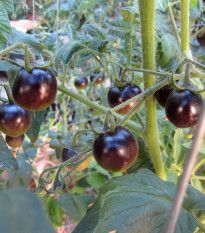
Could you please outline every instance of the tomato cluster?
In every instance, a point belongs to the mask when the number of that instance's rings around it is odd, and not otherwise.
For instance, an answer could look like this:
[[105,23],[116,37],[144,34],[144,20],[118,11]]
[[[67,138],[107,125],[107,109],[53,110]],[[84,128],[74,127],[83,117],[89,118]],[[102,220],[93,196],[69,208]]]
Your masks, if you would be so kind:
[[15,103],[7,103],[0,105],[0,129],[6,136],[5,140],[9,146],[13,148],[18,147],[21,145],[24,139],[24,134],[29,128],[31,124],[31,115],[30,110],[37,111],[43,110],[49,106],[53,101],[56,95],[57,89],[57,82],[56,78],[52,72],[48,69],[34,69],[30,72],[22,68],[18,72],[14,80],[12,88],[12,92],[13,98]]
[[200,113],[200,109],[203,102],[203,100],[200,94],[196,94],[190,91],[185,89],[183,90],[175,90],[168,84],[159,90],[154,94],[158,102],[161,106],[165,108],[166,115],[168,120],[174,125],[179,128],[185,128],[194,126],[197,122]]

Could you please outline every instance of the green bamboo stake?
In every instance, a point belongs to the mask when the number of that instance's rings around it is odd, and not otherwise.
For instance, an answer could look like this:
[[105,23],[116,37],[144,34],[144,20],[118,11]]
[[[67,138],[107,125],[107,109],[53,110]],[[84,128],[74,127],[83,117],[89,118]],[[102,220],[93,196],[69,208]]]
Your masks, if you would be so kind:
[[[155,70],[155,4],[155,0],[139,0],[139,5],[141,25],[141,35],[142,45],[143,67],[144,69]],[[163,162],[159,146],[158,137],[157,119],[156,112],[156,105],[155,100],[153,94],[146,100],[145,104],[146,118],[144,136],[145,141],[149,149],[153,162],[156,173],[160,178],[166,180],[166,176]],[[155,85],[155,79],[154,75],[144,73],[144,84],[145,90]]]

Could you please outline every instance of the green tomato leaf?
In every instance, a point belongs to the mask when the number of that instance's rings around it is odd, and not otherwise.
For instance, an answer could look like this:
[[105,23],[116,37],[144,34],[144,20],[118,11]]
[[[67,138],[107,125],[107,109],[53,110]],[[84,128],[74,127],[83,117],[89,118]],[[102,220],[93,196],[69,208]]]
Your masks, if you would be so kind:
[[81,4],[79,9],[80,11],[87,10],[94,7],[100,0],[83,0]]
[[191,0],[190,5],[192,10],[194,7],[195,7],[200,0]]
[[40,202],[35,194],[30,193],[22,188],[13,188],[6,191],[0,192],[0,204],[1,208],[0,215],[0,223],[1,227],[0,229],[0,233],[4,233],[8,232],[17,233],[55,233],[54,229],[50,226]]
[[122,14],[123,18],[124,21],[128,23],[130,22],[139,16],[139,13],[138,13],[136,8],[134,7],[124,7],[120,9],[120,13]]
[[0,31],[0,49],[2,49],[2,45],[7,41],[7,39]]
[[9,13],[13,13],[14,11],[14,5],[13,0],[0,0],[0,4],[2,4],[2,5],[7,12]]
[[98,173],[94,173],[90,175],[86,178],[86,180],[90,186],[96,189],[98,189],[105,183],[105,179],[104,179],[103,175],[102,175]]
[[165,12],[168,6],[169,2],[168,0],[157,0],[156,3],[156,8],[157,10],[161,10],[161,11]]
[[5,10],[3,3],[2,5],[2,1],[0,1],[0,29],[1,33],[13,34],[12,33],[12,29],[11,29],[9,20],[6,9]]
[[36,139],[37,140],[40,129],[40,127],[43,121],[46,109],[41,111],[36,111],[35,114],[35,118],[34,116],[34,112],[32,112],[32,122],[30,127],[26,133],[32,143],[35,143]]
[[94,200],[94,196],[93,196],[86,194],[80,194],[82,195],[76,194],[64,194],[60,196],[59,203],[65,211],[66,214],[73,219],[77,221],[80,221],[85,215],[88,208],[88,205],[92,203]]
[[16,172],[10,171],[9,174],[10,180],[12,184],[12,186],[24,186],[26,188],[28,187],[30,182],[33,169],[31,165],[24,154],[20,154],[17,158],[18,164],[18,171]]
[[99,39],[102,41],[105,41],[106,39],[106,32],[101,28],[95,24],[87,24],[83,26],[85,27],[84,28],[85,32],[89,33],[91,36]]
[[18,164],[16,160],[13,156],[11,151],[7,146],[5,141],[3,137],[0,132],[0,170],[8,170],[17,171],[18,169]]
[[120,19],[117,19],[106,23],[106,26],[110,29],[114,31],[122,32],[123,33],[128,33],[130,29],[130,24],[126,22],[125,21]]
[[[86,215],[72,233],[100,233],[116,231],[119,233],[132,233],[165,232],[175,196],[177,188],[173,183],[163,181],[152,172],[146,169],[140,169],[137,174],[127,174],[129,175],[114,178],[109,182],[102,186],[98,196],[91,208],[89,208]],[[193,233],[196,229],[197,226],[196,221],[193,215],[193,211],[197,214],[201,213],[202,210],[205,210],[205,195],[199,191],[190,186],[189,185],[186,197],[177,222],[175,232],[180,233]]]
[[183,152],[182,154],[182,145],[184,142],[184,134],[183,129],[178,129],[180,128],[176,129],[174,136],[173,147],[173,157],[176,164],[180,164],[183,165],[184,159],[185,158],[182,158],[184,154]]

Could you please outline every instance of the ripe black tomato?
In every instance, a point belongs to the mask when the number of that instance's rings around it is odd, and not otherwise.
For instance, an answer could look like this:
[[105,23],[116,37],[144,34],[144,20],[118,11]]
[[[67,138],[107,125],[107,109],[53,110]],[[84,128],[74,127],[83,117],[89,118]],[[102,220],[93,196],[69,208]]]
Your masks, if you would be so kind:
[[24,136],[25,137],[23,133],[22,135],[15,137],[13,137],[6,135],[5,139],[8,146],[10,146],[12,148],[16,148],[21,146],[24,140]]
[[63,147],[62,154],[62,161],[64,162],[76,155],[76,151],[75,153],[72,149],[64,148]]
[[75,87],[79,90],[85,89],[88,85],[88,79],[85,77],[83,77],[79,79],[76,79],[74,82]]
[[21,69],[17,74],[14,80],[13,86],[12,88],[12,92],[14,100],[19,106],[27,110],[39,111],[44,109],[48,107],[53,101],[56,95],[57,89],[57,83],[56,78],[53,73],[49,70],[45,70],[39,69],[36,68],[31,71],[31,73],[27,72],[26,69]]
[[[104,73],[101,73],[100,75],[95,82],[95,86],[96,85],[100,84],[104,81],[105,77]],[[98,72],[94,72],[90,74],[90,80],[91,82],[95,79],[98,74],[99,76],[99,73]]]
[[31,122],[31,113],[23,109],[17,105],[13,103],[12,104],[8,103],[7,103],[5,104],[0,105],[0,131],[1,131],[7,135],[12,137],[16,137],[24,133],[29,129]]
[[173,91],[169,96],[166,103],[165,108],[166,115],[169,121],[174,125],[179,128],[185,128],[193,126],[196,124],[199,116],[201,106],[203,102],[203,100],[200,94],[195,94],[187,90],[182,90],[184,91]]
[[[127,84],[123,87],[118,87],[114,85],[110,87],[107,97],[108,103],[111,108],[113,108],[118,105],[139,94],[142,92],[140,88],[136,84],[132,83],[131,84]],[[138,101],[139,100],[132,102],[126,106],[118,110],[117,113],[121,114],[125,114],[129,113],[134,106],[135,106]]]
[[[168,84],[166,85],[154,93],[154,95],[157,101],[161,106],[165,108],[166,103],[167,99],[171,93],[171,92],[175,90],[170,86],[172,85]],[[178,80],[174,82],[177,84],[178,82]]]
[[116,172],[121,172],[126,170],[130,166],[137,156],[138,152],[138,144],[135,138],[132,133],[125,128],[118,125],[112,133],[106,133],[97,137],[94,142],[93,145],[93,154],[95,159],[98,163],[100,166],[109,171]]

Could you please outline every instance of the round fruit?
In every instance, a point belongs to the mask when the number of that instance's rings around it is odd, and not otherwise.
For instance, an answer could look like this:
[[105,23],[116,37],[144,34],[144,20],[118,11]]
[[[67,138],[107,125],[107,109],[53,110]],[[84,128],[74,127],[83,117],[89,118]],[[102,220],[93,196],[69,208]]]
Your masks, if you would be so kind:
[[7,145],[11,147],[12,148],[16,148],[21,146],[24,140],[24,136],[25,137],[23,133],[22,135],[21,135],[17,137],[13,137],[6,135],[6,138],[5,138]]
[[116,172],[121,172],[126,170],[130,166],[137,156],[138,152],[138,144],[135,138],[132,133],[127,130],[126,128],[119,126],[118,125],[112,133],[106,133],[97,137],[94,142],[93,145],[93,153],[94,157],[100,166],[109,171]]
[[[123,87],[121,87],[121,88],[114,85],[110,87],[107,97],[109,106],[112,108],[113,108],[118,105],[139,94],[142,92],[140,88],[141,87],[139,87],[133,83],[131,84],[127,84]],[[117,113],[121,114],[125,114],[129,113],[139,100],[132,102],[126,106],[118,110]]]
[[26,69],[21,69],[17,74],[14,80],[13,86],[12,88],[12,92],[14,100],[19,106],[27,110],[39,111],[44,109],[48,107],[53,101],[56,95],[57,89],[57,83],[56,78],[53,73],[49,70],[44,70],[35,68],[31,72],[30,74]]
[[88,85],[88,79],[85,77],[83,77],[79,79],[76,79],[74,82],[75,87],[79,90],[85,89]]
[[0,105],[0,131],[1,131],[7,135],[12,137],[16,137],[22,135],[20,134],[24,134],[29,128],[31,123],[31,114],[27,111],[23,109],[17,105],[13,103],[12,104],[8,103]]
[[169,121],[174,125],[179,128],[185,128],[193,126],[196,124],[199,116],[201,106],[203,102],[203,100],[200,94],[195,94],[187,90],[182,90],[184,91],[173,91],[169,96],[166,103],[165,108],[166,115]]
[[[73,149],[63,148],[62,153],[62,161],[64,162],[76,155],[77,153],[72,150]],[[88,158],[78,166],[78,167],[74,170],[78,172],[83,170],[87,168],[90,163],[92,159],[90,156],[89,158]],[[84,157],[83,155],[82,157],[73,161],[74,162],[78,161]]]
[[99,73],[94,72],[90,74],[90,78],[91,82],[95,79],[98,74],[99,76],[96,81],[95,80],[95,85],[96,85],[100,84],[104,81],[105,77],[104,73],[102,73],[99,75]]
[[[161,106],[165,108],[166,103],[167,99],[171,93],[171,92],[175,90],[170,86],[172,85],[168,84],[166,85],[154,93],[154,95],[157,101]],[[178,82],[178,80],[174,82],[177,84]]]
[[76,155],[77,153],[72,150],[73,149],[63,148],[62,153],[62,161],[64,162]]

